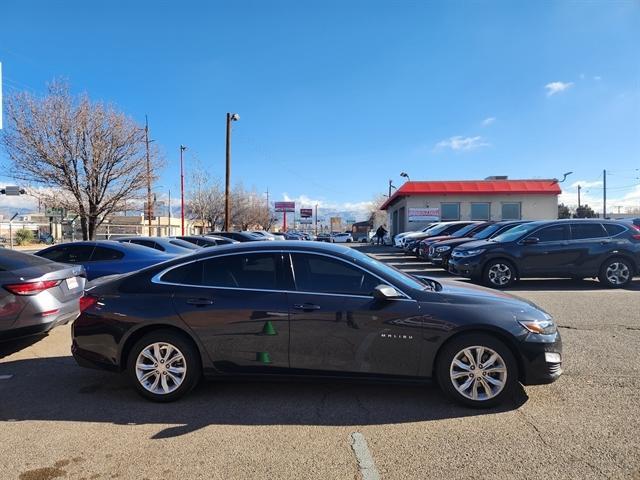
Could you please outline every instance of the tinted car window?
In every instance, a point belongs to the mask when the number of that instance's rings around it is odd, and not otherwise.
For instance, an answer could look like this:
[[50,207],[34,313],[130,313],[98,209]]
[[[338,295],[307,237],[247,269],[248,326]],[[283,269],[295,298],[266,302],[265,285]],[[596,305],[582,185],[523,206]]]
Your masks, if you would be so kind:
[[581,239],[586,239],[603,238],[608,236],[608,234],[600,223],[577,223],[575,224],[571,224],[571,235],[572,239],[576,240]]
[[540,242],[548,242],[561,241],[566,239],[566,230],[567,230],[565,225],[554,225],[547,227],[543,228],[534,232],[529,236],[538,238]]
[[135,239],[128,241],[131,243],[144,246],[147,247],[157,249],[155,250],[165,251],[165,249],[160,245],[153,241],[147,240],[140,240]]
[[273,254],[267,253],[265,254],[254,254],[232,255],[214,258],[203,261],[202,283],[206,286],[271,289],[277,289],[278,285],[277,278],[277,257]]
[[377,278],[361,269],[339,260],[324,256],[308,254],[292,254],[293,263],[297,290],[310,292],[344,294],[355,295],[370,295],[375,287],[381,283]]
[[191,263],[171,270],[160,279],[167,282],[215,287],[267,289],[272,290],[278,289],[277,270],[278,256],[269,253],[265,254],[243,254],[216,257]]
[[65,263],[80,263],[89,261],[91,254],[94,249],[94,245],[63,245],[39,254],[39,256],[46,258],[53,261]]
[[107,261],[116,260],[120,259],[124,257],[124,253],[114,249],[98,246],[96,246],[91,257],[91,261]]
[[625,229],[625,227],[621,225],[616,224],[612,224],[606,223],[608,224],[604,224],[604,226],[607,232],[610,236],[614,236],[619,234],[623,232]]

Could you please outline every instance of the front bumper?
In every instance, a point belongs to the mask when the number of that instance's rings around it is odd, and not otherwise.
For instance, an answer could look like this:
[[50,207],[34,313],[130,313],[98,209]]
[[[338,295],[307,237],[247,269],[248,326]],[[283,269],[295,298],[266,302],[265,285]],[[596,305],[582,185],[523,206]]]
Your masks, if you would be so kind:
[[[525,385],[536,385],[552,383],[558,379],[563,372],[562,367],[562,341],[559,332],[551,335],[546,335],[530,334],[521,342],[520,349],[521,365],[523,369],[520,376],[521,382]],[[560,356],[560,362],[555,361],[553,357]],[[547,354],[558,354],[556,355],[545,355]]]
[[448,271],[452,274],[469,278],[479,277],[482,272],[482,266],[478,257],[456,257],[450,256],[448,263]]

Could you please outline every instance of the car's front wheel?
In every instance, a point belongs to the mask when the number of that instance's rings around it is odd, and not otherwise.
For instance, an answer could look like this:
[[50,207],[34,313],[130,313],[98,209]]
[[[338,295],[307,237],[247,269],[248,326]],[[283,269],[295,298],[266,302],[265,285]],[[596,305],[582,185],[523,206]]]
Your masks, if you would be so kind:
[[169,330],[158,330],[145,335],[135,343],[128,355],[127,373],[141,395],[153,401],[166,402],[177,400],[195,387],[201,376],[201,366],[198,353],[192,342],[180,334]]
[[491,407],[502,403],[511,393],[518,380],[517,363],[510,350],[499,340],[489,334],[468,334],[456,338],[444,346],[437,359],[436,372],[439,385],[448,396],[459,402],[472,407]]
[[622,288],[628,286],[633,277],[633,267],[628,261],[622,258],[613,258],[604,262],[600,269],[599,280],[601,282],[608,287],[613,288]]
[[514,266],[508,261],[501,259],[496,259],[488,262],[484,269],[483,279],[483,283],[489,287],[501,289],[509,287],[515,282],[516,274]]

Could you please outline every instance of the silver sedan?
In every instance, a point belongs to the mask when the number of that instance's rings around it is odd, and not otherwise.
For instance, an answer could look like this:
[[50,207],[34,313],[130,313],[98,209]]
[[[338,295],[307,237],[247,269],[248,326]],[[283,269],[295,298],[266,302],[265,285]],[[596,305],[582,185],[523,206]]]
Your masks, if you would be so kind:
[[48,332],[53,327],[72,321],[79,316],[85,285],[85,269],[79,265],[65,265],[32,255],[6,249],[0,249],[0,341]]

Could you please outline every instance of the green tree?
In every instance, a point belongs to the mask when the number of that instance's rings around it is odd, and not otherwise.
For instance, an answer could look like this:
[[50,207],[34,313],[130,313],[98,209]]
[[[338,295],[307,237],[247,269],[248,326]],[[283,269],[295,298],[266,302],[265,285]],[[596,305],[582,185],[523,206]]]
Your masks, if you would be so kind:
[[571,218],[569,207],[563,204],[559,204],[558,207],[558,219],[562,219]]
[[592,208],[585,204],[577,208],[574,215],[574,218],[595,218],[598,216],[594,210]]
[[17,245],[25,245],[29,244],[33,242],[35,238],[33,231],[28,229],[23,228],[19,230],[15,233],[16,240]]

